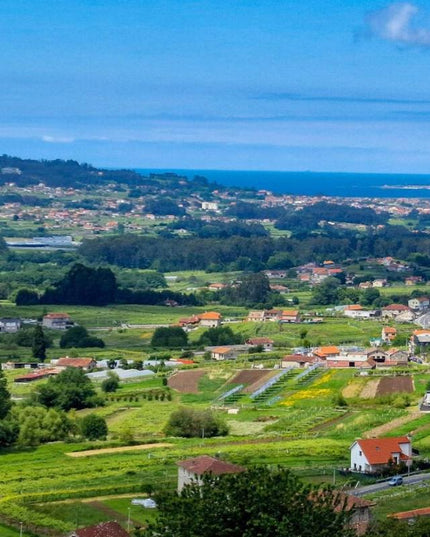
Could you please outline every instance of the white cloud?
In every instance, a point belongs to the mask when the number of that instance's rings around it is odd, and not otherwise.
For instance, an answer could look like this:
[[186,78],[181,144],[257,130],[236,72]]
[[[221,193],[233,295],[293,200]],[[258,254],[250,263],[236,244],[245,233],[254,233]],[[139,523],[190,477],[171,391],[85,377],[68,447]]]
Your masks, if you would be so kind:
[[43,135],[45,136],[42,136],[42,141],[49,143],[72,143],[76,140],[72,137],[54,136]]
[[370,13],[367,18],[367,23],[372,34],[385,40],[400,44],[415,46],[430,47],[430,29],[423,27],[417,26],[412,22],[420,10],[416,5],[409,3],[394,3],[382,9]]

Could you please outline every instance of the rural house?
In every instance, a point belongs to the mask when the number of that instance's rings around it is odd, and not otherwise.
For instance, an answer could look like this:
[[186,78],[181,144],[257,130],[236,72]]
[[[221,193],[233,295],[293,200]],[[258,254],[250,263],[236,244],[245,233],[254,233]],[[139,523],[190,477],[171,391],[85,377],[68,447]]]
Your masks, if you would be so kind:
[[250,311],[246,319],[247,322],[263,322],[265,319],[265,314],[264,310],[260,310],[256,311]]
[[274,341],[272,339],[265,337],[255,337],[247,340],[245,344],[249,345],[253,347],[261,346],[262,347],[264,351],[270,351],[273,349],[273,345]]
[[44,316],[42,321],[42,325],[44,328],[61,330],[65,330],[73,326],[73,322],[71,320],[70,316],[66,313],[51,313]]
[[410,309],[421,312],[426,310],[429,309],[430,304],[430,300],[429,297],[418,297],[416,298],[412,298],[408,301],[408,305]]
[[412,335],[410,341],[410,349],[411,353],[417,353],[428,352],[430,345],[430,330],[415,330]]
[[220,313],[216,312],[206,312],[200,315],[199,316],[200,322],[200,326],[212,328],[217,327],[221,325],[222,316]]
[[351,471],[366,473],[376,473],[386,468],[391,464],[397,464],[404,463],[410,466],[412,459],[412,449],[411,440],[406,436],[401,437],[361,439],[354,442],[350,447],[351,463],[350,467]]
[[403,313],[410,311],[409,307],[402,304],[390,304],[382,309],[382,316],[385,318],[394,318]]
[[280,321],[282,323],[298,323],[300,322],[300,318],[299,311],[297,310],[284,310],[283,312],[282,310],[282,315]]
[[16,333],[21,327],[22,323],[20,319],[12,318],[4,318],[0,319],[0,333]]
[[382,327],[381,337],[382,341],[386,344],[391,344],[392,342],[395,338],[397,334],[397,332],[396,328],[387,326]]
[[119,523],[115,521],[110,521],[106,522],[102,522],[96,525],[91,526],[75,530],[68,534],[68,537],[129,537],[129,533],[125,531]]
[[248,348],[247,346],[241,346],[221,346],[212,348],[211,353],[211,358],[218,361],[229,360],[234,360],[241,352],[245,352]]
[[205,455],[177,462],[178,468],[178,493],[182,490],[184,486],[193,482],[202,483],[201,477],[205,474],[211,474],[215,476],[226,474],[239,473],[245,471],[245,468],[240,466],[225,462],[219,459]]

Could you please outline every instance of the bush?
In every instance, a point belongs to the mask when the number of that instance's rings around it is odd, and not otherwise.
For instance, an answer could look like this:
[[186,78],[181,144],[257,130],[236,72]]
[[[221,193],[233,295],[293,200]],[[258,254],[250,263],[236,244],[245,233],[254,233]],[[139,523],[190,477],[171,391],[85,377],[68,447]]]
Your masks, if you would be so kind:
[[189,438],[196,437],[204,437],[223,436],[228,434],[228,425],[211,411],[207,410],[202,411],[183,407],[171,414],[165,429],[165,433],[169,436],[177,436]]
[[102,417],[95,414],[89,414],[83,418],[80,425],[81,432],[84,437],[90,440],[106,439],[108,431],[106,420]]
[[119,377],[115,373],[109,372],[108,374],[108,378],[102,381],[101,388],[104,393],[112,393],[116,391],[118,389],[119,385]]

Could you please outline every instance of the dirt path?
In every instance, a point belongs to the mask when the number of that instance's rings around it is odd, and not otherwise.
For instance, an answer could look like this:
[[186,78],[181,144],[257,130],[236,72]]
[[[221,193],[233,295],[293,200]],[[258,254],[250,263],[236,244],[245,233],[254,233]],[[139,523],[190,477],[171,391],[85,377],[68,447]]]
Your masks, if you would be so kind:
[[377,427],[365,432],[363,435],[364,438],[378,437],[390,432],[391,430],[396,428],[416,419],[422,415],[420,411],[412,411],[408,415],[397,418],[387,423]]
[[101,448],[99,449],[64,453],[69,456],[76,458],[89,456],[93,456],[105,454],[119,453],[123,452],[145,450],[164,448],[168,448],[173,447],[173,444],[167,443],[154,443],[152,444],[144,444],[132,446],[126,446],[114,448]]

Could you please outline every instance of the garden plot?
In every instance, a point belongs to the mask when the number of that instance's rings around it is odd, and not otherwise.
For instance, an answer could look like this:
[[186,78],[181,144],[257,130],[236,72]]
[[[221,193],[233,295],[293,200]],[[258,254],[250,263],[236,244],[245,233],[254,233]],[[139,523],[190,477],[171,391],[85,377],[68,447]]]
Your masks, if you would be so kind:
[[238,372],[229,382],[229,384],[243,384],[247,387],[243,390],[245,394],[246,393],[251,393],[258,388],[260,383],[263,383],[276,373],[276,371],[269,370],[243,370]]
[[181,371],[176,373],[168,379],[168,386],[182,393],[192,393],[197,394],[199,390],[198,389],[198,385],[200,378],[207,372],[203,370],[193,370],[191,371]]
[[401,392],[406,393],[412,393],[414,390],[413,381],[412,377],[408,376],[397,376],[393,377],[384,377],[380,379],[377,389],[376,396],[383,396]]

